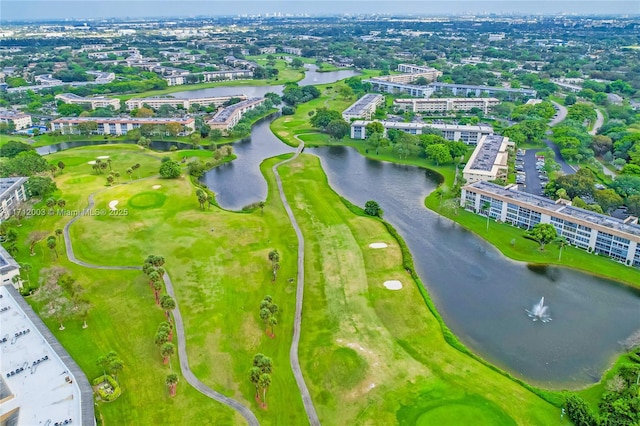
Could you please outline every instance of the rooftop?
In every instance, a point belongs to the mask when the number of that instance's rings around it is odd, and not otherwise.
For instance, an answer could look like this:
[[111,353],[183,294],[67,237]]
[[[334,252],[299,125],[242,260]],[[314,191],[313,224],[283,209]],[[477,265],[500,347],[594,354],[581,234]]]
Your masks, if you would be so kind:
[[0,201],[11,191],[16,189],[29,179],[26,177],[10,177],[6,178],[0,178]]
[[101,123],[137,123],[162,124],[174,122],[183,123],[188,123],[194,121],[193,117],[179,118],[166,118],[154,117],[140,118],[126,117],[122,118],[116,117],[62,117],[52,121],[52,123],[61,122],[68,122],[72,123],[79,122],[92,122],[90,121]]
[[377,102],[384,97],[379,94],[366,94],[359,99],[345,110],[342,114],[349,114],[358,116],[363,114],[368,107],[372,104]]
[[[471,131],[491,133],[493,132],[493,127],[486,125],[468,125],[448,124],[426,123],[419,123],[413,122],[409,123],[401,122],[374,120],[380,122],[386,128],[415,129],[421,129],[427,127],[447,131]],[[357,120],[350,125],[355,126],[365,126],[373,121]]]
[[5,248],[0,245],[0,275],[4,275],[9,272],[19,268],[18,264],[13,258],[6,250]]
[[486,91],[495,90],[507,92],[526,93],[531,93],[535,95],[536,91],[532,89],[496,87],[490,86],[469,85],[463,84],[455,84],[438,82],[434,82],[429,84],[429,86],[434,87],[442,87],[447,88],[447,87],[464,89],[481,90],[488,90]]
[[605,227],[636,236],[640,236],[640,225],[630,223],[626,223],[621,219],[597,213],[565,204],[561,204],[547,198],[506,188],[499,185],[483,181],[479,181],[469,185],[467,187],[480,189],[485,191],[551,211]]
[[263,101],[265,98],[250,98],[250,99],[243,101],[237,103],[229,106],[218,112],[209,122],[218,123],[223,123],[227,121],[236,111],[240,109]]
[[502,146],[505,138],[499,135],[492,134],[486,136],[478,143],[472,164],[471,164],[470,169],[487,171],[491,171],[495,163]]
[[[9,413],[17,409],[9,418],[15,419],[15,425],[47,425],[64,424],[64,420],[71,420],[71,424],[84,425],[94,425],[92,390],[83,374],[46,327],[12,286],[1,286],[0,291],[0,323],[2,327],[2,335],[0,339],[2,391],[9,398],[0,405],[2,413]],[[74,365],[64,363],[67,359]]]

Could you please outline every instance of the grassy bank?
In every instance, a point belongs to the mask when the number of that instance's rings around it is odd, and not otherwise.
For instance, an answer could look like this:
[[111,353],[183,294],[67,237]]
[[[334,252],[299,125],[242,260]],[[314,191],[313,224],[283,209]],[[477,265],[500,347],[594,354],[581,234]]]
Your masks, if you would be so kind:
[[[300,351],[303,370],[322,422],[328,424],[447,424],[467,419],[477,424],[548,424],[556,421],[559,410],[525,388],[449,345],[436,317],[423,301],[419,284],[407,273],[402,246],[380,220],[354,214],[334,191],[329,188],[317,157],[305,156],[280,168],[288,199],[305,236],[305,313]],[[398,291],[387,290],[382,284],[387,280],[400,280],[404,287]],[[369,247],[372,242],[385,242],[389,247],[375,250]]]

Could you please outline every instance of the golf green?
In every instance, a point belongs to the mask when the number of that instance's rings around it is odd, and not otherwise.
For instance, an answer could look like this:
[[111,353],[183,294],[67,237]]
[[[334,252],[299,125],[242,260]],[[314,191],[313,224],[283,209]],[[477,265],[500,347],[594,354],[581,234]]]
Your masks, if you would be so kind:
[[167,197],[163,194],[158,192],[149,192],[142,192],[137,194],[128,200],[129,206],[139,209],[144,209],[157,208],[162,207]]

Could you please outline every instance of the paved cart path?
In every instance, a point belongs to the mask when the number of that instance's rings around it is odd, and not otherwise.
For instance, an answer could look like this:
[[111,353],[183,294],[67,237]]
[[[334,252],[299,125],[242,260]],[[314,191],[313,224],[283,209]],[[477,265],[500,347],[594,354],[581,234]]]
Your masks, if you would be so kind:
[[319,426],[320,422],[308,389],[301,371],[298,354],[302,315],[302,311],[304,287],[304,238],[290,206],[284,193],[282,182],[279,174],[277,168],[281,165],[296,159],[300,154],[304,148],[304,142],[296,136],[300,143],[293,157],[275,164],[272,169],[276,180],[280,197],[289,218],[296,233],[298,241],[298,270],[296,296],[296,304],[293,336],[290,351],[290,363],[299,389],[302,396],[304,407],[311,426]]
[[[173,312],[177,341],[181,372],[188,383],[203,394],[239,412],[245,419],[250,426],[259,426],[259,422],[252,411],[237,401],[213,390],[198,379],[189,368],[188,359],[186,348],[186,341],[183,321],[170,277],[165,272],[164,280],[167,292],[176,302],[176,307]],[[67,256],[70,261],[81,266],[94,269],[123,270],[141,270],[142,268],[138,266],[122,266],[100,265],[91,264],[78,259],[74,254],[69,231],[71,225],[94,208],[94,195],[111,188],[107,188],[95,192],[89,195],[88,199],[89,205],[85,210],[81,211],[79,215],[70,220],[65,226],[63,230]]]

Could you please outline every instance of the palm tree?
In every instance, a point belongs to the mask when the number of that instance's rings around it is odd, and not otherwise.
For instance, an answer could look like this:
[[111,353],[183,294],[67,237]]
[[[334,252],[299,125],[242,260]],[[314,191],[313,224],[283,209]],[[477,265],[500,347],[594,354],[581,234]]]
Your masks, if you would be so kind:
[[46,200],[46,206],[50,209],[52,209],[55,205],[56,207],[57,202],[54,198],[51,197]]
[[132,181],[132,176],[133,170],[132,168],[128,168],[126,171],[130,178],[130,181]]
[[156,334],[154,339],[154,343],[159,346],[161,347],[163,345],[168,342],[168,331],[164,329],[159,329]]
[[50,169],[52,176],[52,178],[55,178],[56,172],[58,171],[58,167],[56,165],[52,165],[51,164]]
[[164,294],[166,295],[163,295],[160,301],[160,305],[165,312],[165,314],[169,323],[171,323],[170,311],[174,309],[175,309],[176,305],[175,301],[171,296]]
[[266,394],[267,390],[271,383],[271,378],[270,374],[266,373],[264,373],[260,375],[259,380],[259,385],[262,390],[263,394],[262,401],[263,401],[263,405],[266,405]]
[[114,172],[114,176],[116,180],[117,183],[119,184],[120,173],[118,172]]
[[569,242],[565,237],[561,236],[558,236],[554,242],[558,244],[560,248],[559,249],[559,254],[558,261],[561,261],[563,247],[569,244]]
[[116,352],[111,351],[107,354],[108,364],[108,369],[109,374],[113,376],[117,383],[117,374],[123,369],[124,365],[123,361],[119,358]]
[[63,233],[63,230],[59,228],[55,230],[55,234],[58,238],[59,240]]
[[163,358],[163,364],[168,364],[172,355],[174,355],[175,351],[175,345],[171,343],[167,342],[161,346],[161,354]]
[[264,211],[264,208],[266,204],[264,201],[260,201],[258,204],[261,211],[261,215],[263,215]]
[[139,180],[140,177],[139,170],[141,166],[139,163],[136,163],[133,167],[134,170],[137,170],[137,174]]
[[250,380],[252,384],[254,384],[256,390],[255,397],[255,398],[259,398],[259,383],[260,377],[262,373],[259,367],[252,367],[249,372]]
[[57,245],[55,236],[50,236],[47,240],[47,246],[55,255],[56,260],[58,257],[57,253],[56,246]]
[[272,338],[275,337],[274,330],[275,325],[279,324],[278,323],[277,318],[276,320],[275,316],[270,316],[268,321],[269,325],[271,328],[271,336]]
[[107,161],[107,165],[108,163],[109,170],[112,170],[111,161],[112,161],[111,158],[108,158]]
[[107,186],[111,186],[113,184],[114,180],[114,179],[113,175],[108,175],[106,179],[107,181]]
[[178,378],[177,374],[173,373],[170,374],[166,376],[166,383],[169,389],[169,393],[171,397],[174,397],[176,393]]
[[11,280],[14,285],[14,287],[20,288],[22,287],[20,275],[16,275],[12,277]]
[[481,210],[486,212],[487,220],[486,227],[486,229],[488,232],[490,215],[490,210],[491,204],[488,202],[486,201],[482,203]]
[[157,306],[160,302],[159,297],[159,293],[162,289],[162,280],[161,282],[158,278],[157,280],[153,280],[152,283],[154,291],[154,293]]
[[198,189],[196,192],[196,195],[201,208],[202,209],[204,210],[204,206],[207,200],[206,194],[205,193],[202,189]]
[[31,272],[32,268],[31,264],[26,263],[22,263],[18,266],[20,266],[20,273],[21,275],[23,271],[26,275],[26,280],[30,285],[29,273]]
[[280,256],[277,250],[273,250],[268,254],[269,259],[272,263],[272,271],[273,275],[272,282],[276,280],[277,271],[279,268],[279,264]]
[[57,199],[57,204],[60,208],[64,208],[66,204],[66,201],[63,199],[59,199],[58,201]]

